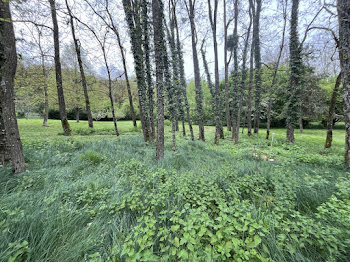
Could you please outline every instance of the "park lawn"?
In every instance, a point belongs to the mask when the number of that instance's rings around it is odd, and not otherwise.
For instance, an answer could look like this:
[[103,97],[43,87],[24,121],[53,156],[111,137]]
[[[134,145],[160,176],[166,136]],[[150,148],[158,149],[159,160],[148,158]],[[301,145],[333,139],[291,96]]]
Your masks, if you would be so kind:
[[[345,131],[335,129],[332,149],[324,149],[325,130],[307,128],[302,135],[296,132],[296,144],[285,143],[285,129],[273,129],[273,142],[264,140],[265,130],[254,136],[240,135],[240,144],[234,145],[229,132],[225,132],[226,140],[221,140],[219,145],[213,145],[215,127],[206,127],[206,142],[193,141],[177,132],[177,151],[172,153],[170,126],[166,126],[166,149],[164,161],[157,163],[155,159],[155,144],[143,142],[139,122],[136,130],[130,121],[118,121],[121,136],[114,135],[112,122],[95,122],[94,131],[89,130],[85,121],[78,123],[70,121],[73,133],[70,137],[63,136],[60,121],[50,120],[49,127],[41,127],[41,120],[31,120],[19,119],[19,125],[28,171],[18,176],[11,175],[9,166],[0,168],[0,261],[101,261],[350,261],[350,174],[343,164]],[[198,138],[198,127],[194,126],[195,134]]]

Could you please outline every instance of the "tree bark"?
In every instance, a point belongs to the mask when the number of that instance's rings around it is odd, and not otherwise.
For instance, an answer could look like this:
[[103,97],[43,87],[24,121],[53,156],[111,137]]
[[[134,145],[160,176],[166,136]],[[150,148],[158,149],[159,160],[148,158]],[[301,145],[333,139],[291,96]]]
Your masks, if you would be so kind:
[[347,0],[337,0],[337,6],[339,25],[339,53],[341,68],[342,75],[343,93],[344,106],[345,126],[346,131],[345,140],[345,163],[347,167],[350,167],[350,2]]
[[[193,130],[190,113],[190,109],[187,96],[186,88],[187,86],[185,76],[184,67],[184,63],[183,54],[180,41],[180,38],[178,26],[176,14],[176,10],[174,7],[174,20],[176,32],[176,44],[179,62],[180,83],[186,112],[187,120],[189,127],[192,142],[194,139],[194,135]],[[183,126],[183,134],[184,136],[186,132]]]
[[337,77],[335,85],[333,90],[332,95],[330,102],[329,110],[327,120],[327,133],[325,145],[325,148],[329,148],[332,146],[333,124],[335,110],[336,106],[336,102],[338,94],[341,81],[341,73],[339,73]]
[[43,126],[48,126],[48,120],[49,108],[48,91],[47,77],[48,77],[45,64],[44,57],[42,53],[42,65],[43,75],[45,80],[44,81],[44,100],[45,98],[44,107],[44,113]]
[[261,10],[262,0],[256,0],[257,7],[256,8],[254,23],[253,32],[254,36],[254,40],[255,72],[255,101],[254,124],[254,133],[258,134],[259,132],[260,117],[261,95],[261,87],[262,83],[261,74],[261,61],[260,38],[260,16]]
[[[0,88],[0,109],[1,115],[0,120],[1,132],[0,138],[2,137],[0,149],[0,161],[5,162],[8,160],[8,151],[10,156],[12,164],[12,170],[15,174],[24,172],[26,169],[22,146],[16,116],[14,96],[14,81],[17,65],[17,57],[15,37],[10,8],[8,1],[0,1]],[[6,137],[6,141],[4,141],[4,134],[3,130],[5,130]]]
[[278,70],[284,47],[285,41],[285,34],[287,22],[287,8],[288,0],[285,0],[284,8],[283,13],[284,22],[283,25],[282,38],[278,56],[277,61],[275,65],[273,75],[273,79],[269,89],[269,99],[267,111],[267,126],[266,137],[267,141],[269,139],[271,122],[271,121],[272,99],[274,86],[276,85],[277,80],[277,76]]
[[[219,137],[224,139],[224,135],[223,130],[221,123],[220,102],[220,98],[219,73],[218,56],[217,37],[216,33],[217,27],[217,18],[218,0],[214,0],[214,11],[212,14],[211,1],[212,0],[208,0],[209,18],[212,30],[213,40],[214,46],[214,50],[215,70],[214,68],[215,76],[215,94],[213,90],[211,92],[214,99],[214,114],[215,114],[214,118],[216,126],[216,131],[214,143],[218,145]],[[205,58],[205,54],[202,49],[203,61],[205,64],[206,72],[208,80],[210,80],[210,76],[208,68],[206,61],[204,62]]]
[[227,33],[229,24],[227,23],[226,18],[226,0],[223,1],[224,9],[224,56],[225,76],[225,97],[226,119],[227,131],[231,131],[231,124],[232,126],[230,113],[229,96],[229,89],[228,78],[229,80],[228,68],[229,64],[227,60]]
[[247,34],[244,45],[242,61],[242,75],[240,88],[239,93],[239,103],[237,115],[236,120],[237,118],[236,131],[235,140],[235,144],[238,144],[239,140],[239,130],[241,122],[240,119],[242,110],[243,102],[243,97],[247,75],[246,64],[248,50],[250,34],[252,23],[252,16],[251,12],[249,12],[250,16],[250,22],[248,27]]
[[286,121],[287,125],[287,131],[286,135],[288,141],[294,143],[295,139],[294,134],[294,128],[298,121],[300,108],[299,104],[300,82],[302,62],[301,57],[301,48],[299,43],[298,34],[298,14],[299,0],[293,0],[292,7],[291,21],[290,42],[290,78],[289,97],[287,105],[287,117]]
[[157,102],[157,140],[156,155],[156,159],[159,160],[164,158],[164,97],[163,64],[163,46],[162,41],[164,41],[163,22],[162,15],[159,13],[164,11],[161,9],[163,5],[160,1],[162,0],[152,0],[153,21],[154,35],[155,60],[156,70],[156,80]]
[[196,97],[197,112],[199,129],[199,140],[205,141],[204,127],[203,114],[203,98],[201,82],[198,56],[196,44],[197,44],[196,37],[197,39],[195,22],[194,17],[195,19],[195,12],[194,8],[195,8],[193,0],[188,0],[188,7],[186,2],[185,1],[186,5],[188,14],[190,22],[191,30],[192,50],[194,70],[195,81]]
[[235,142],[237,135],[238,137],[237,130],[237,117],[239,98],[238,76],[238,22],[238,0],[235,0],[234,5],[234,25],[233,42],[234,40],[233,47],[234,68],[232,76],[233,87],[232,90],[232,114],[231,118],[232,126],[232,138]]
[[[91,111],[90,104],[87,87],[87,83],[84,70],[83,63],[81,58],[81,54],[80,43],[76,36],[75,31],[74,22],[71,10],[68,4],[68,0],[65,0],[66,5],[70,19],[71,30],[72,36],[74,42],[76,54],[80,72],[85,101],[85,105],[87,113],[88,119],[88,126],[93,129],[93,120]],[[79,109],[77,109],[78,111],[78,115],[79,113]]]
[[62,127],[65,135],[71,135],[71,131],[69,123],[67,118],[66,107],[63,88],[62,81],[62,75],[60,58],[59,35],[59,30],[56,11],[55,0],[49,0],[51,11],[51,12],[53,27],[54,48],[55,54],[54,58],[55,62],[56,82],[58,97],[59,108]]
[[[248,136],[251,136],[252,134],[252,121],[251,117],[252,113],[252,107],[251,109],[252,103],[252,94],[254,79],[254,43],[253,45],[254,39],[252,42],[250,53],[250,61],[249,80],[249,84],[247,102],[247,114],[246,112],[247,118],[247,130]],[[253,40],[254,38],[254,34],[253,36]]]

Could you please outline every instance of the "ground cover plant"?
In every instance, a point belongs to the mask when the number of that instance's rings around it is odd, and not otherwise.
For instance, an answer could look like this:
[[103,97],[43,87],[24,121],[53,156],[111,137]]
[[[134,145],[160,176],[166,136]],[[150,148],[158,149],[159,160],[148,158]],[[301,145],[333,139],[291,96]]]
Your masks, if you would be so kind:
[[[156,162],[154,152],[155,145],[143,141],[140,131],[133,128],[131,122],[120,122],[119,127],[126,135],[119,137],[113,136],[112,122],[96,122],[94,132],[89,132],[86,123],[71,123],[75,132],[71,137],[60,135],[60,121],[50,121],[50,127],[42,127],[40,120],[19,120],[27,167],[26,173],[13,176],[9,167],[0,167],[0,261],[350,261],[350,173],[343,167],[343,130],[334,130],[334,146],[326,151],[323,147],[325,130],[305,130],[304,134],[298,136],[295,144],[285,143],[285,129],[272,130],[274,139],[273,144],[262,136],[242,137],[240,144],[236,145],[230,140],[220,141],[220,145],[213,145],[215,127],[206,127],[208,135],[207,142],[193,141],[178,135],[177,151],[172,153],[170,142],[166,143],[164,161]],[[167,129],[166,137],[172,133]]]

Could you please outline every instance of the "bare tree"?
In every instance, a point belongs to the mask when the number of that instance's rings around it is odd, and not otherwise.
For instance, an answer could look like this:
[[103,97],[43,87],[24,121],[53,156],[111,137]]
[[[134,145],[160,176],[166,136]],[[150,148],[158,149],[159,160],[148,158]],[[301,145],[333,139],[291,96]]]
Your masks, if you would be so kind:
[[[0,159],[1,163],[5,163],[8,158],[8,149],[12,164],[12,170],[15,174],[24,172],[26,169],[22,145],[19,133],[16,115],[14,97],[14,81],[17,65],[17,57],[15,36],[9,3],[8,1],[0,1],[0,88],[0,111],[1,115],[0,120],[0,130],[1,134],[0,139]],[[6,135],[6,139],[4,139],[4,130]]]
[[227,130],[231,132],[231,124],[232,126],[230,113],[229,96],[229,82],[228,84],[229,76],[228,71],[229,65],[229,61],[227,61],[227,52],[228,46],[227,44],[228,28],[232,20],[233,19],[229,19],[229,21],[227,21],[226,6],[226,0],[223,0],[224,10],[224,56],[225,76],[225,102],[226,120]]
[[194,70],[195,79],[196,97],[197,113],[198,117],[199,133],[199,140],[205,141],[204,127],[203,114],[203,98],[201,82],[200,75],[199,63],[197,49],[197,37],[195,21],[195,4],[196,0],[187,0],[189,1],[185,1],[187,11],[190,22],[191,31],[192,51]]

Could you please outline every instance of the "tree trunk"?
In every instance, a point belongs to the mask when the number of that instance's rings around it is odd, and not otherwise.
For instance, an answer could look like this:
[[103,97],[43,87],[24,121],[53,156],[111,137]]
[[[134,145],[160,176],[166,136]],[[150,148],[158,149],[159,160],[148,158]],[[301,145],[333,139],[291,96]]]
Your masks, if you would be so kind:
[[49,108],[48,91],[47,78],[47,74],[44,60],[44,56],[42,54],[42,63],[43,75],[45,79],[44,82],[44,96],[45,100],[44,107],[44,113],[43,126],[48,126],[48,120]]
[[62,75],[60,58],[59,35],[59,29],[57,19],[56,11],[55,0],[49,0],[50,4],[53,27],[54,48],[55,54],[54,58],[55,62],[56,81],[58,97],[59,108],[62,127],[65,135],[71,135],[71,131],[69,123],[67,117],[65,101],[62,82]]
[[333,90],[332,95],[330,102],[329,110],[327,120],[327,133],[325,145],[325,148],[330,148],[332,144],[332,138],[333,132],[332,134],[333,126],[334,114],[335,112],[336,102],[338,94],[341,81],[341,73],[339,73],[337,77],[335,85]]
[[254,133],[258,134],[259,132],[260,117],[261,95],[261,87],[262,83],[261,74],[261,61],[260,38],[260,16],[261,10],[262,0],[256,0],[256,2],[257,6],[255,15],[253,31],[254,37],[254,45],[255,67],[255,101],[254,124]]
[[[252,24],[252,16],[251,12],[249,12],[250,16],[250,21],[247,32],[247,36],[245,40],[243,53],[242,64],[242,75],[241,84],[239,92],[239,103],[237,115],[237,120],[236,129],[235,144],[238,144],[239,140],[239,130],[241,122],[240,119],[242,110],[243,102],[243,97],[247,75],[246,64],[248,49],[250,34],[250,32]],[[243,128],[242,131],[243,133]]]
[[[85,105],[87,113],[88,119],[88,126],[93,129],[93,120],[91,111],[90,104],[87,87],[87,83],[84,70],[83,63],[81,57],[80,41],[77,38],[75,32],[74,22],[70,7],[69,8],[68,2],[69,1],[65,0],[66,6],[69,14],[70,20],[72,37],[74,42],[76,54],[80,72],[85,101]],[[78,110],[78,115],[79,113],[79,108]]]
[[237,132],[237,118],[239,99],[238,75],[238,66],[239,68],[238,61],[238,0],[235,0],[234,5],[234,30],[233,37],[234,39],[233,48],[234,68],[232,76],[233,87],[232,92],[232,115],[231,119],[232,123],[232,138],[235,142],[238,135]]
[[289,97],[287,105],[287,117],[286,121],[287,125],[287,141],[294,143],[295,139],[294,134],[294,129],[299,117],[300,109],[298,105],[300,89],[300,82],[302,62],[301,57],[301,50],[298,37],[298,14],[299,0],[293,0],[292,8],[291,21],[290,44],[290,78]]
[[[2,127],[2,120],[4,128],[1,127],[1,133],[0,138],[2,137],[0,152],[0,161],[5,162],[8,160],[7,152],[6,148],[8,147],[12,164],[12,170],[15,174],[24,172],[26,169],[22,146],[16,117],[14,91],[14,80],[17,64],[17,56],[15,38],[9,3],[8,1],[0,1],[0,88],[0,94],[1,102],[0,106],[1,110],[0,124]],[[6,141],[4,141],[4,134],[3,130],[5,130],[6,136]]]
[[80,121],[80,110],[78,106],[76,109],[76,122],[79,123]]
[[[254,43],[253,45],[254,40],[253,40],[252,41],[250,56],[250,67],[249,74],[250,72],[249,79],[249,84],[247,102],[247,114],[246,112],[247,118],[247,126],[248,132],[247,130],[248,136],[250,136],[252,135],[252,121],[251,117],[252,113],[252,107],[251,109],[252,103],[252,94],[254,78]],[[253,34],[253,39],[254,39],[254,35]]]
[[11,159],[10,154],[10,149],[8,146],[7,140],[6,138],[6,134],[3,117],[2,108],[2,93],[0,89],[0,166],[3,165],[5,165],[9,163]]
[[159,160],[164,158],[164,95],[163,72],[163,46],[162,41],[164,41],[163,25],[162,14],[159,12],[163,12],[161,0],[152,0],[153,21],[154,35],[155,60],[156,70],[156,79],[157,101],[157,140],[156,155],[156,159]]
[[229,96],[229,89],[228,78],[229,80],[228,67],[229,65],[227,59],[227,33],[228,25],[226,19],[226,0],[223,1],[224,7],[224,56],[225,76],[225,97],[226,119],[227,131],[231,131],[231,124],[232,126],[230,113]]
[[[214,104],[214,115],[216,127],[216,133],[214,143],[218,145],[219,137],[224,138],[223,130],[221,125],[220,100],[219,72],[218,57],[217,37],[216,32],[217,22],[217,18],[218,0],[214,0],[214,11],[212,14],[211,1],[212,0],[208,0],[209,18],[212,30],[213,38],[214,48],[215,70],[214,68],[215,76],[215,94],[211,87],[211,91]],[[201,48],[203,59],[208,81],[208,84],[212,85],[210,78],[210,74],[208,68],[205,58],[205,54],[203,49]]]
[[284,47],[285,39],[285,34],[287,22],[287,6],[288,0],[285,0],[283,14],[284,21],[282,34],[282,38],[280,47],[277,61],[274,68],[273,78],[269,91],[269,99],[267,113],[267,128],[266,137],[267,141],[269,139],[271,122],[271,121],[272,99],[274,87],[277,81],[277,76],[278,70]]
[[346,130],[345,145],[345,164],[350,168],[350,2],[347,0],[337,0],[337,5],[339,25],[339,53],[341,68],[342,75],[343,93],[344,106],[345,126]]
[[300,115],[299,120],[299,133],[302,134],[303,132],[303,123],[302,119],[303,121],[302,115]]
[[[176,40],[177,50],[179,62],[179,66],[180,80],[182,92],[184,103],[186,110],[187,121],[189,126],[191,138],[192,142],[194,140],[194,136],[192,124],[190,114],[190,109],[187,96],[186,87],[186,82],[184,68],[184,64],[183,55],[181,47],[179,32],[177,21],[176,12],[175,8],[174,11],[174,20],[176,32]],[[184,128],[183,134],[185,135],[185,130]]]
[[195,81],[196,97],[197,113],[198,117],[199,133],[199,140],[205,141],[204,127],[203,114],[203,98],[201,82],[199,65],[198,56],[196,44],[197,44],[196,39],[196,32],[195,19],[194,21],[195,15],[194,4],[193,0],[188,0],[189,4],[188,12],[190,23],[191,29],[192,51],[193,59],[194,71]]

